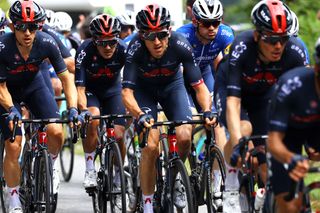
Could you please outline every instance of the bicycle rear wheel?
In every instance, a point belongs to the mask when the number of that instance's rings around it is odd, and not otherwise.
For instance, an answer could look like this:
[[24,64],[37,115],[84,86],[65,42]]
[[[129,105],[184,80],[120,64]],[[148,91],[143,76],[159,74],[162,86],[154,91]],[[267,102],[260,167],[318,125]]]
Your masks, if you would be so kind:
[[50,171],[50,167],[49,158],[47,150],[42,150],[40,155],[36,157],[35,162],[35,169],[34,173],[36,176],[35,184],[36,200],[36,209],[39,213],[40,212],[52,213],[53,197],[52,188],[53,190],[52,179],[52,172]]
[[[206,183],[205,181],[206,187],[206,201],[207,209],[208,213],[222,212],[222,192],[224,191],[226,173],[225,172],[225,168],[224,159],[222,153],[218,147],[216,146],[212,146],[210,150],[210,166],[206,171],[205,175]],[[215,170],[213,168],[213,164],[217,164],[219,169]],[[219,194],[219,197],[217,197],[217,194]]]
[[29,142],[26,142],[23,148],[22,155],[21,165],[21,169],[20,186],[19,195],[22,205],[24,212],[28,213],[32,211],[33,209],[33,200],[32,192],[33,188],[32,183],[32,167],[32,157],[31,148]]
[[69,182],[71,178],[73,170],[74,160],[74,145],[72,141],[72,129],[67,125],[69,124],[64,124],[63,127],[65,135],[64,144],[61,150],[60,155],[60,162],[62,174],[63,177],[66,182]]
[[[168,208],[168,212],[172,213],[175,212],[183,212],[194,213],[195,211],[195,206],[193,197],[192,193],[192,189],[190,183],[189,177],[185,168],[184,164],[181,159],[177,159],[171,162],[172,167],[170,168],[171,180],[170,178],[171,184],[170,192],[171,196],[170,195],[171,199],[166,198],[168,199],[167,200],[164,205],[168,205],[169,209]],[[176,193],[182,193],[182,196],[184,196],[185,204],[185,206],[176,206],[174,199],[175,200],[174,194]],[[178,184],[179,185],[178,189],[179,188],[183,190],[177,190],[176,188]]]
[[123,163],[119,147],[117,143],[112,143],[110,148],[106,153],[106,159],[105,157],[106,163],[105,163],[107,174],[106,173],[107,179],[107,192],[106,197],[110,204],[110,208],[111,212],[119,212],[126,213],[126,189],[124,172],[123,167]]
[[4,141],[2,137],[2,134],[0,134],[0,197],[1,209],[3,213],[4,213],[8,212],[6,210],[7,205],[6,202],[6,185],[5,180],[3,174],[3,165],[4,145]]

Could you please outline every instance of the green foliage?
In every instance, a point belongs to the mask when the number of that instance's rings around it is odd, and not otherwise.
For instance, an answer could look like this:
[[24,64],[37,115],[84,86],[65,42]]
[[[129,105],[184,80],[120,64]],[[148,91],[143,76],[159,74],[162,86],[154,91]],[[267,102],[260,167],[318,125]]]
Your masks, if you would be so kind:
[[[311,61],[312,65],[314,61],[312,56],[314,52],[314,45],[317,39],[320,35],[320,22],[317,18],[317,13],[320,8],[316,5],[318,5],[319,0],[287,0],[283,1],[290,7],[290,9],[294,11],[298,17],[300,26],[299,35],[306,44],[309,51]],[[252,1],[244,0],[240,0],[239,4],[234,4],[225,8],[225,13],[224,20],[228,23],[232,24],[247,23],[251,23],[250,17],[251,11],[253,7],[259,0],[250,0]]]
[[0,7],[3,11],[7,11],[8,10],[10,5],[9,4],[6,0],[1,0],[0,3]]

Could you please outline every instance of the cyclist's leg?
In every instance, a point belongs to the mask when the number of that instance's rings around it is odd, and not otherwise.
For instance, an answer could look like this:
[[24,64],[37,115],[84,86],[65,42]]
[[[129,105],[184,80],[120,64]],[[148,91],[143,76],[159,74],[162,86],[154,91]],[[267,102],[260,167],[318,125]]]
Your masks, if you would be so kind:
[[[141,186],[143,197],[144,208],[152,209],[153,196],[154,192],[156,177],[156,171],[155,162],[159,155],[159,148],[158,150],[159,142],[159,133],[158,129],[150,129],[148,137],[148,145],[142,149],[142,154],[141,158],[140,169],[141,173],[140,174]],[[157,98],[156,94],[152,91],[145,92],[145,90],[137,89],[135,91],[135,97],[140,107],[144,112],[152,115],[155,121],[157,121]]]
[[[121,95],[120,93],[104,99],[102,105],[102,113],[105,114],[126,114],[125,109],[125,108],[122,101]],[[126,147],[124,142],[124,138],[125,124],[126,123],[125,119],[116,119],[115,122],[115,134],[122,157],[123,163],[126,153]]]

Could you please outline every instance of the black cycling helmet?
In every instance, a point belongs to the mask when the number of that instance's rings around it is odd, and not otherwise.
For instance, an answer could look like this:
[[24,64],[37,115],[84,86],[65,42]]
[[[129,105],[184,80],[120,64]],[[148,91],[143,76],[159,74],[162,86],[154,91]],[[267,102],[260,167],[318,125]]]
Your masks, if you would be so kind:
[[46,17],[46,14],[44,9],[38,4],[32,0],[21,0],[13,3],[13,4],[10,8],[9,12],[9,16],[10,20],[14,23],[19,22],[41,22],[45,21]]
[[290,10],[286,4],[281,1],[277,0],[263,0],[261,1],[255,5],[251,13],[251,18],[253,23],[258,31],[265,31],[277,34],[286,34],[290,31],[293,22],[292,17]]
[[157,30],[163,28],[169,28],[170,26],[170,14],[168,10],[166,8],[156,4],[150,4],[140,11],[138,13],[136,17],[136,27],[137,27],[139,31],[150,31]]
[[118,36],[121,30],[121,28],[119,20],[109,15],[105,14],[103,14],[96,16],[90,23],[89,28],[91,33],[93,37],[106,37],[106,36],[110,37],[114,36]]

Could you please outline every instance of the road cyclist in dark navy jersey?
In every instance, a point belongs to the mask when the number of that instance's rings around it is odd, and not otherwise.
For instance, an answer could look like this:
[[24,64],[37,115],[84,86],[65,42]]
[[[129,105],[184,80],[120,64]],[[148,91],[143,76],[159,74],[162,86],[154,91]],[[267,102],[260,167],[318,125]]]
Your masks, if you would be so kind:
[[[223,196],[224,200],[223,205],[224,212],[240,211],[239,204],[233,204],[239,201],[239,193],[238,170],[231,166],[236,166],[239,159],[240,151],[237,145],[239,140],[242,136],[257,135],[263,135],[267,134],[267,128],[268,120],[267,113],[268,105],[272,92],[272,87],[283,73],[295,67],[307,65],[306,55],[303,47],[299,41],[294,37],[290,38],[288,33],[292,26],[292,18],[290,10],[283,2],[276,0],[263,0],[256,4],[252,11],[251,16],[255,29],[243,32],[236,37],[230,49],[230,53],[219,66],[217,74],[217,79],[218,95],[220,99],[216,102],[223,105],[220,119],[227,127],[230,134],[230,138],[225,147],[225,158],[227,162],[226,183],[226,188]],[[264,183],[266,182],[266,159],[264,153],[259,153],[258,156],[260,175]],[[259,141],[256,141],[255,146],[265,145]],[[226,82],[220,81],[221,77],[226,79]]]
[[293,182],[303,179],[308,171],[309,165],[308,160],[301,156],[303,146],[307,144],[307,151],[310,159],[319,161],[320,143],[320,73],[320,37],[316,45],[316,50],[315,57],[316,65],[312,68],[300,67],[291,70],[282,75],[276,85],[276,90],[271,99],[269,118],[269,138],[267,144],[268,150],[271,154],[271,165],[270,180],[273,192],[275,196],[276,208],[276,212],[288,212],[297,213],[301,211],[302,197],[301,191],[298,197],[288,202],[284,200],[285,195],[290,191],[290,186]]
[[[175,32],[171,32],[169,11],[165,8],[156,4],[151,4],[139,11],[136,17],[136,26],[138,30],[138,34],[132,39],[127,50],[127,55],[122,84],[123,85],[122,94],[124,104],[130,113],[137,118],[137,124],[138,130],[145,127],[150,128],[155,120],[157,122],[157,105],[160,104],[168,120],[192,120],[190,105],[188,101],[186,89],[184,85],[183,75],[180,69],[180,64],[182,63],[186,80],[196,92],[198,102],[202,108],[206,122],[209,126],[215,123],[215,119],[209,120],[212,116],[211,109],[211,100],[209,91],[203,82],[199,68],[192,54],[192,49],[188,41],[181,35]],[[142,151],[141,172],[140,176],[144,207],[144,212],[153,212],[153,198],[156,173],[155,163],[159,153],[158,147],[159,143],[159,131],[156,129],[150,129],[148,140],[148,145]],[[180,157],[185,160],[191,146],[191,125],[183,125],[176,128],[176,132],[179,152]],[[179,208],[184,208],[186,204],[183,196],[179,193],[174,192],[173,198],[175,205]],[[179,179],[176,182],[176,189],[179,190]]]
[[[126,113],[121,96],[121,85],[120,72],[124,65],[126,56],[126,44],[118,37],[121,29],[119,20],[107,14],[102,14],[95,17],[91,22],[89,28],[93,37],[84,41],[79,48],[76,55],[76,83],[78,94],[78,106],[83,116],[87,115],[92,116],[114,114],[124,114]],[[97,132],[97,128],[99,124],[99,120],[94,120],[89,124],[87,138],[83,140],[83,148],[85,153],[86,169],[85,176],[83,184],[86,189],[97,186],[97,174],[95,170],[94,161],[95,152],[98,138]],[[126,150],[123,139],[125,119],[115,120],[115,134],[124,161]],[[120,176],[116,172],[114,180],[116,185],[120,186]]]
[[[183,34],[189,42],[193,48],[193,53],[197,63],[201,71],[202,77],[213,98],[214,84],[215,81],[214,76],[214,71],[225,53],[228,53],[230,46],[234,39],[233,31],[230,27],[221,23],[223,18],[223,4],[218,0],[197,0],[193,3],[192,10],[193,17],[192,19],[192,23],[187,24],[177,29],[177,31]],[[216,205],[222,205],[222,200],[217,198],[221,197],[221,193],[219,189],[221,178],[219,170],[214,170],[214,179],[216,184],[214,184],[216,192],[214,196],[218,199],[215,199]],[[224,129],[222,126],[218,125],[215,129],[216,140],[219,147],[220,147],[222,151],[226,141]],[[198,111],[202,110],[197,102],[194,90],[187,84],[190,100],[195,106]],[[211,111],[216,112],[215,105],[214,103]]]
[[[60,116],[57,106],[53,97],[46,86],[39,70],[39,66],[45,58],[49,58],[62,82],[65,92],[68,104],[69,114],[69,120],[74,121],[80,118],[78,114],[76,89],[65,64],[62,58],[57,45],[52,37],[45,33],[40,31],[46,16],[43,8],[35,2],[31,0],[22,0],[14,2],[10,8],[9,15],[12,22],[9,25],[12,31],[0,37],[0,114],[9,113],[7,117],[1,116],[0,123],[0,128],[5,140],[5,147],[6,153],[4,161],[4,174],[9,191],[9,212],[17,213],[22,211],[18,193],[19,189],[20,170],[18,161],[21,148],[21,129],[17,128],[17,136],[13,143],[8,142],[13,126],[12,118],[16,117],[21,118],[20,102],[24,101],[36,118],[59,118]],[[47,128],[49,153],[54,163],[63,143],[63,133],[61,124],[49,124]]]

